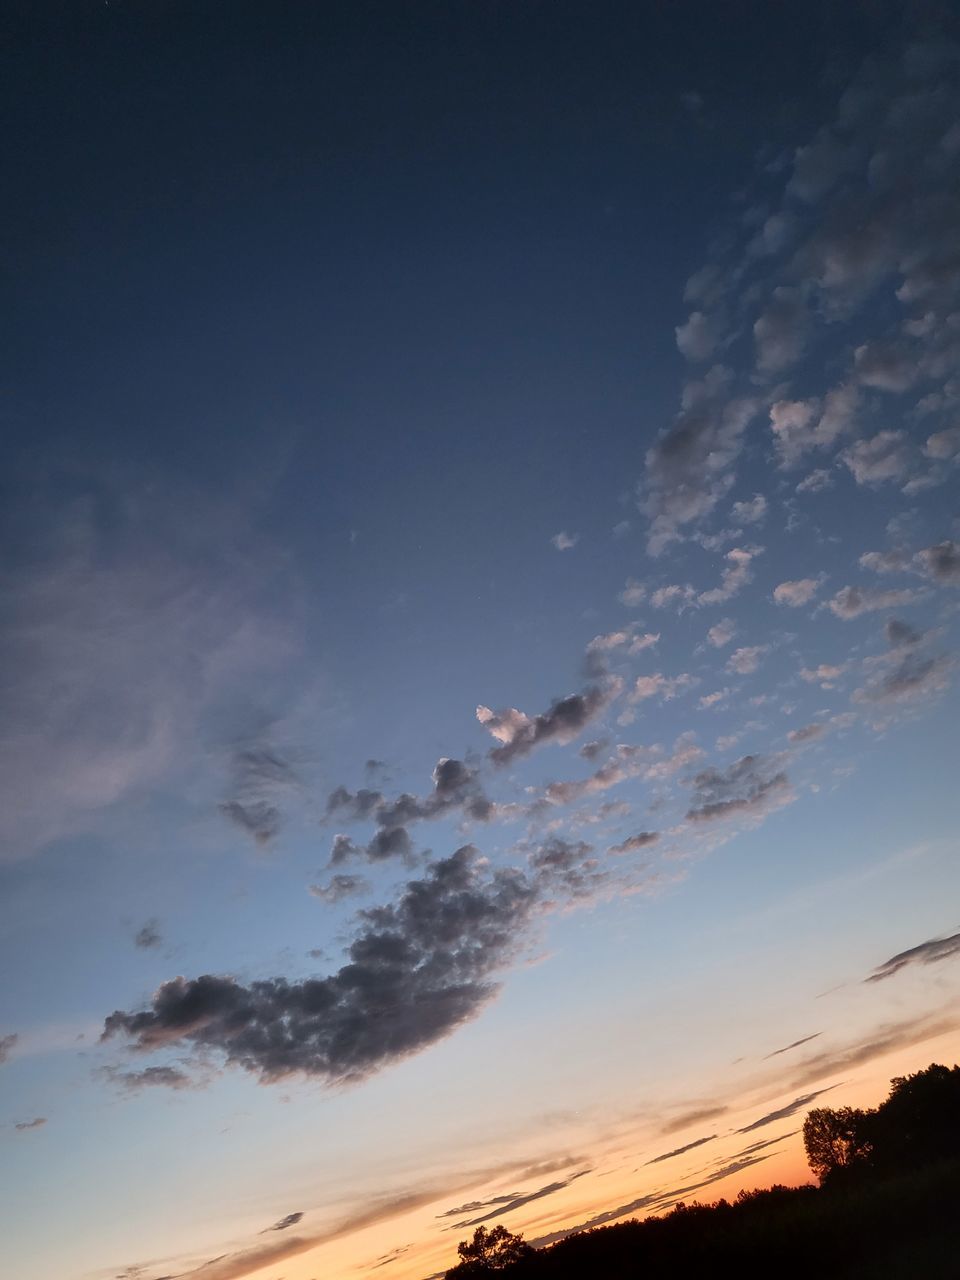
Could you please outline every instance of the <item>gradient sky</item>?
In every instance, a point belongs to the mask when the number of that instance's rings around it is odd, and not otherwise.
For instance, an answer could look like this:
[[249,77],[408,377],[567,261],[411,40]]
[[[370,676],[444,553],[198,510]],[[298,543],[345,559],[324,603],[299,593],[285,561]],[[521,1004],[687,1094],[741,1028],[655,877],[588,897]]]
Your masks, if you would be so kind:
[[960,1057],[957,656],[960,591],[960,33],[947,12],[914,4],[246,3],[31,2],[6,6],[1,87],[6,165],[0,940],[0,1224],[7,1267],[22,1280],[346,1280],[359,1274],[423,1280],[455,1262],[457,1241],[499,1220],[537,1244],[579,1228],[807,1176],[799,1130],[810,1105],[876,1104],[892,1076]]

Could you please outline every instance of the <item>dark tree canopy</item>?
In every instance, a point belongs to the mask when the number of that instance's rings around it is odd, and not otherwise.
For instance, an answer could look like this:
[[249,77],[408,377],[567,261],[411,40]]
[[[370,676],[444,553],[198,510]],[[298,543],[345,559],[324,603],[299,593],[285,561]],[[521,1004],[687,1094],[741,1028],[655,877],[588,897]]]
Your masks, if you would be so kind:
[[468,1277],[483,1276],[503,1270],[533,1253],[532,1247],[525,1242],[520,1234],[511,1234],[503,1224],[498,1224],[489,1230],[482,1226],[477,1228],[471,1241],[462,1241],[457,1248],[461,1262],[446,1273],[448,1279],[464,1280]]

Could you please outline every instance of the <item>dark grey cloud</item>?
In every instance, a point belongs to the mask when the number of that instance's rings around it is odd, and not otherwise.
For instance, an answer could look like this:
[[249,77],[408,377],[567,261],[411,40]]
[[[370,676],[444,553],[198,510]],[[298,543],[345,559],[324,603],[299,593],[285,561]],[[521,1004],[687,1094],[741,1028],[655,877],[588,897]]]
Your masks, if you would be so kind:
[[930,578],[936,582],[949,585],[960,584],[960,545],[950,539],[922,550],[917,553],[916,559],[922,571]]
[[590,722],[600,715],[622,690],[622,681],[611,679],[602,685],[589,686],[581,692],[554,700],[549,709],[531,718],[514,708],[495,712],[484,706],[477,707],[477,718],[500,744],[489,751],[489,757],[497,766],[503,766],[548,742],[565,744],[575,739]]
[[736,1153],[735,1158],[751,1155],[758,1151],[777,1145],[794,1136],[801,1132],[799,1129],[789,1131],[774,1138],[764,1140],[753,1143]]
[[147,1067],[141,1070],[130,1071],[109,1067],[104,1068],[101,1073],[106,1079],[128,1092],[137,1092],[145,1088],[158,1087],[182,1090],[194,1087],[194,1082],[188,1074],[179,1068],[167,1065]]
[[659,832],[643,831],[627,838],[619,844],[610,847],[609,852],[618,855],[633,852],[650,846],[658,841],[660,837]]
[[10,1033],[0,1037],[0,1065],[3,1065],[8,1059],[19,1038],[18,1033]]
[[[322,901],[333,904],[337,903],[347,897],[366,891],[370,887],[369,882],[359,875],[335,874],[326,885],[317,884],[309,886],[309,892]],[[338,835],[337,840],[346,839]]]
[[718,1104],[694,1109],[681,1114],[665,1125],[660,1132],[664,1136],[679,1132],[696,1124],[706,1123],[712,1121],[725,1114],[730,1109],[725,1105]]
[[915,965],[927,965],[960,956],[960,932],[947,937],[929,940],[895,955],[876,968],[864,981],[870,983],[874,983],[888,979],[905,968]]
[[259,1234],[266,1234],[270,1232],[277,1232],[285,1230],[295,1225],[301,1221],[304,1215],[302,1211],[296,1211],[288,1214],[264,1230]]
[[14,1125],[15,1131],[26,1131],[35,1130],[47,1124],[47,1117],[37,1117],[29,1121],[18,1122]]
[[725,769],[709,768],[698,773],[692,778],[693,802],[686,816],[691,821],[709,821],[746,813],[761,813],[786,801],[790,795],[789,781],[786,772],[776,769],[776,762],[763,756],[746,755]]
[[529,855],[532,879],[540,893],[546,898],[561,896],[572,900],[588,898],[602,889],[607,884],[607,875],[600,867],[599,861],[592,856],[593,846],[583,841],[571,841],[558,837],[550,837]]
[[162,936],[159,930],[159,922],[153,918],[144,923],[135,935],[134,942],[136,947],[142,949],[151,949],[159,946],[162,941]]
[[896,659],[894,664],[874,677],[852,695],[854,701],[862,703],[877,703],[906,702],[927,697],[945,690],[949,683],[949,674],[953,665],[952,659],[945,655],[924,655],[911,648],[894,650],[890,656]]
[[912,589],[878,590],[848,586],[839,590],[829,602],[829,607],[835,616],[844,620],[850,620],[869,612],[915,604],[924,598],[923,592]]
[[689,1151],[715,1140],[718,1134],[711,1134],[693,1141],[680,1147],[660,1155],[646,1162],[648,1166],[666,1161],[684,1154]]
[[476,1015],[498,990],[491,976],[517,954],[538,899],[538,888],[522,873],[513,869],[483,870],[473,846],[465,846],[433,865],[422,879],[409,881],[397,903],[358,912],[359,931],[348,948],[348,961],[331,976],[294,982],[275,977],[244,984],[229,976],[204,975],[195,979],[175,978],[161,985],[145,1011],[116,1011],[105,1020],[102,1041],[121,1035],[143,1054],[177,1043],[219,1054],[226,1064],[239,1066],[268,1083],[295,1072],[332,1082],[356,1081],[439,1040]]
[[460,1230],[476,1226],[492,1219],[503,1216],[532,1202],[543,1198],[564,1189],[574,1181],[590,1172],[590,1169],[583,1169],[562,1180],[556,1180],[531,1192],[523,1192],[508,1200],[498,1199],[494,1206],[477,1216],[453,1223],[448,1229],[453,1230]]
[[756,348],[757,369],[763,374],[777,374],[798,361],[806,343],[809,326],[809,315],[799,290],[786,286],[778,286],[773,289],[768,305],[753,325],[753,332]]
[[749,1133],[782,1119],[789,1117],[810,1104],[814,1099],[829,1091],[829,1088],[815,1091],[798,1097],[785,1106],[762,1116],[758,1120],[734,1131],[741,1134]]
[[917,631],[901,620],[892,617],[886,622],[884,630],[887,642],[892,649],[899,649],[911,647],[921,642],[923,638],[923,633]]
[[478,769],[460,760],[443,756],[432,771],[433,789],[425,798],[406,792],[388,800],[379,790],[363,789],[353,792],[340,785],[328,797],[327,814],[344,816],[355,821],[373,820],[379,829],[367,843],[355,841],[345,835],[336,835],[330,861],[335,864],[354,857],[363,857],[370,861],[399,857],[409,860],[414,849],[407,828],[408,824],[436,818],[459,808],[467,818],[485,822],[492,818],[494,807],[481,788]]
[[299,779],[292,766],[277,749],[262,741],[240,743],[233,751],[230,763],[228,796],[219,808],[222,814],[261,845],[266,845],[278,834],[283,822],[281,802],[300,788]]
[[609,739],[600,739],[584,744],[579,750],[578,754],[583,758],[588,760],[592,760],[598,757],[606,748],[609,742]]
[[810,1034],[776,1050],[764,1056],[763,1060],[765,1061],[788,1052],[801,1046],[819,1037],[823,1033],[821,1032]]
[[806,742],[813,741],[823,736],[826,731],[825,725],[818,723],[812,723],[805,726],[789,731],[788,738],[791,743],[798,744],[802,744]]

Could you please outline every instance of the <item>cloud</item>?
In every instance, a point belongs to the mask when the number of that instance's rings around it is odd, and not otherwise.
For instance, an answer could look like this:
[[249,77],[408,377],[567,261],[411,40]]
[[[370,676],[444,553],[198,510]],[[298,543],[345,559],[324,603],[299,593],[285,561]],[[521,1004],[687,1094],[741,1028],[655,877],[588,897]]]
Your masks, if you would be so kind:
[[14,1126],[15,1130],[21,1132],[35,1130],[44,1126],[47,1122],[47,1117],[37,1117],[29,1121],[16,1122]]
[[727,661],[725,669],[730,672],[745,675],[754,673],[758,668],[761,659],[770,649],[770,645],[758,645],[735,649]]
[[643,831],[627,838],[621,843],[610,847],[609,853],[619,855],[634,852],[647,847],[657,842],[660,837],[658,832]]
[[836,617],[846,620],[854,619],[865,613],[915,604],[924,598],[922,593],[912,589],[890,590],[877,590],[847,586],[838,591],[827,604]]
[[935,582],[948,585],[960,584],[960,545],[951,540],[946,540],[938,544],[924,549],[917,553],[916,560],[923,573]]
[[557,551],[563,551],[575,547],[579,540],[580,534],[568,534],[564,530],[550,537],[550,541]]
[[757,492],[751,500],[734,503],[731,509],[732,519],[739,524],[747,524],[758,523],[764,520],[768,511],[768,504],[766,498]]
[[789,731],[787,736],[790,742],[796,744],[801,744],[805,742],[813,741],[821,737],[826,733],[826,729],[822,724],[816,723],[812,723],[800,728]]
[[880,703],[912,701],[943,692],[949,686],[949,674],[953,666],[952,658],[944,655],[933,655],[921,656],[911,648],[895,650],[891,656],[893,665],[868,681],[866,685],[855,691],[852,697],[855,702]]
[[651,675],[638,677],[635,682],[629,696],[631,702],[642,701],[656,696],[662,701],[669,701],[699,684],[699,679],[686,672],[674,677],[667,676],[659,671]]
[[[332,904],[338,903],[345,898],[364,892],[370,888],[369,882],[359,875],[335,874],[326,885],[309,885],[309,892],[322,901]],[[332,861],[340,860],[335,852]],[[335,840],[341,840],[345,837],[338,836]]]
[[895,618],[887,619],[884,630],[886,639],[892,650],[912,647],[922,641],[923,633],[918,632],[901,620]]
[[808,313],[798,290],[787,286],[778,286],[773,289],[769,302],[764,311],[754,324],[753,329],[758,370],[766,375],[779,373],[798,361],[805,347],[809,323]]
[[730,695],[731,690],[725,686],[723,689],[715,691],[710,694],[701,696],[698,705],[700,709],[711,709],[722,705]]
[[698,1124],[710,1122],[727,1113],[729,1109],[726,1105],[717,1104],[698,1108],[681,1114],[664,1126],[660,1131],[662,1136],[668,1136]]
[[737,626],[731,618],[724,618],[708,630],[707,637],[709,644],[716,648],[721,648],[728,644],[737,633]]
[[142,949],[149,949],[158,947],[162,941],[162,936],[159,930],[159,922],[154,918],[145,922],[135,935],[134,942],[136,947]]
[[600,715],[622,690],[622,682],[610,679],[604,686],[594,685],[580,692],[554,701],[548,710],[531,718],[514,708],[495,712],[483,705],[478,706],[476,714],[479,721],[501,745],[489,751],[490,759],[497,765],[503,765],[528,754],[540,745],[551,742],[564,745],[575,739],[590,722]]
[[693,604],[697,594],[692,586],[688,584],[670,584],[659,588],[651,593],[650,600],[653,607],[659,609],[670,607],[675,607],[678,613]]
[[134,1071],[128,1071],[107,1066],[99,1072],[109,1081],[130,1093],[137,1092],[145,1088],[158,1087],[181,1090],[195,1087],[195,1081],[181,1069],[168,1065],[157,1065]]
[[960,1025],[960,1020],[954,1012],[946,1016],[924,1014],[895,1023],[882,1025],[867,1035],[804,1060],[791,1081],[791,1087],[801,1087],[851,1070],[886,1054],[909,1047],[942,1034],[953,1031]]
[[230,976],[177,977],[161,985],[143,1012],[116,1011],[105,1020],[102,1040],[122,1036],[142,1054],[184,1042],[244,1069],[268,1083],[297,1072],[331,1083],[357,1081],[441,1039],[477,1014],[498,990],[490,976],[516,955],[537,900],[537,891],[520,871],[501,869],[484,874],[473,846],[464,846],[447,859],[436,862],[422,879],[408,882],[398,903],[358,912],[361,927],[348,948],[348,961],[333,975],[295,982],[273,977],[244,985]]
[[646,587],[635,579],[629,578],[623,590],[619,594],[618,598],[621,603],[629,607],[638,607],[646,597]]
[[762,813],[787,803],[792,797],[786,772],[776,770],[776,762],[760,756],[746,755],[725,769],[708,768],[695,775],[692,780],[693,802],[686,815],[689,820],[698,822],[722,819],[745,813]]
[[718,1135],[716,1133],[700,1138],[673,1150],[660,1155],[646,1162],[647,1166],[663,1162],[681,1155],[716,1139]]
[[764,549],[757,547],[732,548],[725,557],[728,563],[721,576],[721,586],[701,593],[696,600],[701,605],[711,605],[728,601],[741,591],[752,579],[751,563]]
[[266,1234],[270,1232],[277,1232],[285,1230],[295,1225],[301,1221],[304,1215],[303,1212],[298,1211],[288,1214],[264,1230],[261,1234]]
[[534,1191],[519,1193],[509,1200],[499,1196],[490,1210],[475,1217],[453,1223],[449,1229],[460,1230],[476,1226],[493,1218],[505,1215],[527,1204],[555,1193],[567,1187],[574,1181],[590,1172],[589,1168],[577,1172],[565,1179],[554,1181],[541,1187]]
[[773,598],[778,605],[794,608],[803,606],[811,601],[821,585],[822,577],[783,581],[774,589]]
[[902,549],[896,548],[883,552],[871,552],[863,553],[859,558],[860,566],[878,574],[902,573],[908,571],[911,566],[911,556]]
[[911,467],[910,447],[906,434],[902,431],[888,431],[880,432],[872,438],[858,440],[841,453],[841,458],[853,475],[857,484],[875,486],[888,481],[904,479]]
[[715,352],[722,336],[722,327],[717,317],[706,314],[701,311],[693,311],[684,325],[677,326],[675,330],[677,347],[686,358],[694,363],[708,360]]
[[684,527],[708,516],[733,485],[733,469],[742,449],[744,432],[760,406],[753,397],[727,398],[725,370],[714,368],[697,388],[688,387],[687,402],[676,422],[647,453],[645,475],[640,487],[639,506],[650,522],[647,546],[650,555],[660,555],[669,544],[682,537]]
[[10,1033],[0,1037],[0,1066],[7,1062],[13,1049],[16,1045],[19,1038],[18,1033]]
[[796,485],[795,493],[811,492],[815,493],[831,486],[833,482],[833,475],[829,470],[820,468],[812,471],[801,481]]
[[232,753],[230,767],[230,791],[228,797],[220,806],[221,813],[263,847],[279,833],[283,820],[280,806],[285,798],[299,790],[300,782],[291,765],[276,748],[259,738],[236,745]]
[[818,1032],[799,1039],[764,1056],[763,1061],[769,1060],[769,1059],[791,1051],[817,1038],[824,1033]]
[[783,1107],[766,1114],[750,1124],[735,1130],[739,1134],[746,1134],[793,1115],[810,1104],[814,1099],[829,1091],[829,1089],[822,1089],[798,1097]]
[[946,937],[929,940],[897,954],[878,966],[864,981],[868,983],[874,983],[886,980],[908,967],[915,965],[928,965],[960,956],[960,932]]
[[[851,432],[860,399],[858,390],[854,382],[835,387],[826,393],[822,401],[815,397],[807,400],[778,400],[771,406],[769,415],[774,444],[780,467],[784,469],[795,467],[809,451],[829,449],[843,436]],[[815,472],[820,478],[815,481],[810,476],[797,487],[801,491],[825,486],[829,479],[829,472]]]
[[593,760],[605,750],[609,743],[609,739],[599,739],[582,745],[578,752],[579,757],[589,760]]
[[815,668],[802,668],[799,673],[801,679],[810,684],[817,683],[824,689],[831,689],[835,687],[835,683],[845,672],[847,668],[846,664],[837,665],[825,664],[820,664]]
[[927,457],[936,460],[948,460],[960,456],[960,426],[955,426],[932,434],[928,437],[923,450]]
[[857,347],[854,353],[854,367],[859,380],[863,385],[876,389],[897,393],[907,390],[917,378],[918,370],[916,355],[912,350],[891,342],[871,341]]

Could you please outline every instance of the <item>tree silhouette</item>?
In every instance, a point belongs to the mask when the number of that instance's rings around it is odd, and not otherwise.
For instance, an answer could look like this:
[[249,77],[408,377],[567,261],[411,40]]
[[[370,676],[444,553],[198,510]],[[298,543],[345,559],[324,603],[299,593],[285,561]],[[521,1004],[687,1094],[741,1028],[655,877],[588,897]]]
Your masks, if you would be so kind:
[[446,1277],[464,1280],[468,1277],[488,1275],[500,1271],[533,1254],[535,1250],[523,1240],[522,1235],[510,1233],[503,1224],[498,1224],[489,1230],[482,1226],[477,1228],[471,1241],[462,1241],[458,1246],[459,1264],[447,1271]]
[[866,1160],[871,1150],[866,1127],[867,1113],[859,1109],[845,1107],[840,1109],[820,1108],[809,1111],[803,1126],[803,1140],[809,1166],[821,1183],[847,1169]]

